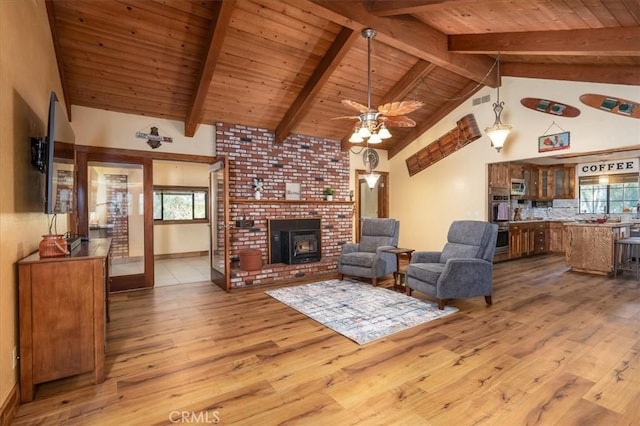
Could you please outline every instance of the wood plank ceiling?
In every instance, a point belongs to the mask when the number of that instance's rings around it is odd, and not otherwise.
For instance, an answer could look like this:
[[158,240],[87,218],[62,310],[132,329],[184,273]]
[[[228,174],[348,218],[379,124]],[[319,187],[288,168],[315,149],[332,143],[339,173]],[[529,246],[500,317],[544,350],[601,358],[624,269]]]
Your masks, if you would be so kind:
[[316,0],[234,0],[212,1],[156,0],[47,0],[47,8],[67,106],[74,105],[184,121],[186,136],[193,136],[200,123],[228,122],[273,130],[279,143],[291,133],[341,139],[345,148],[351,145],[346,141],[354,123],[331,118],[354,114],[339,102],[344,98],[367,104],[367,42],[360,34],[364,28],[373,27],[378,33],[372,44],[372,107],[395,100],[421,100],[426,106],[408,115],[418,123],[415,128],[391,128],[394,137],[375,147],[388,150],[390,158],[485,85],[497,87],[496,58],[500,52],[502,76],[511,76],[635,85],[640,84],[640,0],[529,0],[525,1],[417,0],[361,1]]

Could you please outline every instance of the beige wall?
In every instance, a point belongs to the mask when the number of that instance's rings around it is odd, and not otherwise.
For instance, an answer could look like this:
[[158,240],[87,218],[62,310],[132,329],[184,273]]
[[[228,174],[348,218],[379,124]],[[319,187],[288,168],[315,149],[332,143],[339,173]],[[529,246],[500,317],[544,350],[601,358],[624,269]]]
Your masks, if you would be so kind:
[[[488,94],[492,97],[491,102],[476,106],[471,105],[471,100],[467,101],[399,154],[389,160],[390,182],[390,216],[398,218],[401,223],[400,246],[417,249],[438,250],[443,246],[450,223],[457,219],[487,219],[487,163],[510,161],[621,147],[640,143],[640,120],[610,114],[586,106],[579,101],[579,96],[585,93],[598,93],[635,100],[640,99],[640,87],[515,78],[504,78],[499,97],[506,103],[501,122],[513,125],[513,130],[500,154],[490,146],[490,142],[483,129],[493,124],[495,118],[491,106],[495,99],[496,89],[485,88],[478,92],[473,98]],[[409,178],[405,161],[408,157],[454,128],[457,120],[469,113],[473,113],[483,134],[481,138],[446,158]],[[520,105],[520,99],[525,97],[547,98],[575,106],[581,110],[580,116],[573,118],[557,117],[527,109]],[[562,132],[570,131],[570,149],[539,154],[537,136]]]
[[[154,225],[154,254],[165,254],[186,253],[209,250],[209,224],[195,224],[165,225]],[[153,161],[153,175],[154,185],[209,187],[209,165],[202,164],[168,161]]]
[[[0,406],[4,402],[17,381],[17,369],[13,369],[12,350],[17,344],[17,280],[15,262],[36,250],[42,234],[48,233],[47,214],[19,212],[19,205],[24,202],[25,192],[30,190],[30,182],[20,180],[30,173],[28,142],[30,136],[41,136],[45,135],[50,92],[55,90],[62,102],[63,99],[45,6],[43,0],[1,0],[0,5],[0,180],[0,289]],[[58,231],[66,230],[67,216],[58,216]]]
[[[134,150],[211,156],[215,156],[215,127],[210,125],[199,125],[194,137],[184,137],[184,123],[179,121],[101,110],[73,105],[72,110],[72,126],[75,133],[76,145],[83,145]],[[173,138],[173,143],[162,142],[161,146],[154,150],[147,144],[146,140],[136,137],[137,132],[149,133],[151,126],[158,127],[160,136],[167,136]]]

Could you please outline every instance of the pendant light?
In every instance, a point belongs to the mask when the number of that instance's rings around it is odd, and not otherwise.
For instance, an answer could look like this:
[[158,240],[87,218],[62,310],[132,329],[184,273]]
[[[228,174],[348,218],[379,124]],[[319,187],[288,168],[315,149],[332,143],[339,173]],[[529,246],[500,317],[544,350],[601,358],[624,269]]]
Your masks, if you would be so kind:
[[497,101],[493,105],[493,109],[495,116],[495,121],[493,125],[485,129],[485,131],[489,137],[492,143],[492,145],[499,153],[504,145],[506,139],[512,128],[510,125],[504,124],[501,121],[501,114],[504,108],[504,102],[500,102],[500,93],[499,93],[501,84],[500,63],[500,54],[498,54],[497,61],[498,84],[497,89]]
[[380,176],[380,175],[376,173],[373,171],[373,167],[370,160],[368,158],[364,160],[365,168],[367,170],[368,174],[364,175],[364,177],[367,183],[367,186],[372,190],[374,189]]

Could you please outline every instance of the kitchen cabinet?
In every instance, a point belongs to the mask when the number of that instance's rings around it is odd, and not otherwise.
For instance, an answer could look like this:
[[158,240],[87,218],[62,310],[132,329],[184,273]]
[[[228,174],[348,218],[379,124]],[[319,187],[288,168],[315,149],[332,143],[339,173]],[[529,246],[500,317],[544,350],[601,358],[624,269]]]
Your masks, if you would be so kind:
[[543,201],[557,199],[575,199],[575,166],[571,165],[544,166],[527,165],[523,167],[523,177],[526,187],[526,194],[524,198],[531,200],[539,200]]
[[555,199],[575,199],[575,166],[569,165],[563,165],[561,166],[556,166],[552,168],[553,176],[553,192],[552,197]]
[[496,163],[494,164],[489,164],[489,182],[490,192],[498,192],[505,191],[509,191],[510,182],[510,178],[509,163]]
[[509,165],[510,173],[510,178],[517,179],[524,179],[524,171],[525,167],[523,164],[515,163],[514,163]]
[[538,222],[530,224],[530,236],[533,247],[529,254],[543,254],[548,252],[548,244],[549,222]]
[[523,178],[525,181],[525,199],[534,200],[538,198],[538,171],[537,167],[528,166],[524,166],[523,173]]
[[521,225],[509,225],[509,259],[514,259],[522,257],[521,231]]
[[552,199],[554,185],[553,181],[554,175],[551,167],[540,167],[538,170],[538,189],[537,200],[548,200]]
[[529,256],[536,254],[548,253],[548,222],[526,222],[518,224],[511,224],[509,228],[510,236],[510,259]]
[[567,234],[567,239],[565,257],[568,265],[574,271],[605,275],[613,271],[614,261],[614,244],[618,239],[627,237],[630,232],[630,224],[618,223],[611,223],[597,224],[572,222],[566,224]]
[[563,253],[564,251],[563,242],[564,238],[563,237],[564,227],[562,222],[549,222],[549,251],[553,253]]
[[106,338],[105,328],[108,317],[108,282],[110,239],[93,239],[88,242],[83,242],[66,257],[40,258],[38,251],[18,262],[18,293],[19,315],[20,357],[20,397],[23,404],[33,400],[34,388],[37,384],[92,371],[96,385],[104,381],[105,375],[104,366]]

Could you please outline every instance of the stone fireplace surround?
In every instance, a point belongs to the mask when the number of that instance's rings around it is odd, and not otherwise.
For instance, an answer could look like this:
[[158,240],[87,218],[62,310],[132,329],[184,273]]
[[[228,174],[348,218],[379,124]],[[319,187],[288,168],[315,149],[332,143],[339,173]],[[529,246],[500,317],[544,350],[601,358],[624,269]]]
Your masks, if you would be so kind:
[[[340,141],[291,134],[282,144],[275,144],[273,134],[264,129],[218,123],[216,127],[216,154],[229,157],[229,216],[232,224],[237,220],[253,221],[252,227],[232,227],[230,231],[232,268],[231,273],[231,288],[237,288],[291,281],[305,277],[336,274],[337,260],[343,244],[352,240],[353,218],[353,203],[349,199],[349,153],[340,149]],[[269,264],[268,219],[298,219],[302,218],[320,218],[322,255],[319,262],[288,265],[283,263]],[[249,248],[262,251],[263,267],[257,271],[245,271],[238,269],[238,251]],[[285,182],[301,184],[301,200],[285,200]],[[253,199],[252,180],[256,176],[264,179],[262,198],[258,200]],[[334,201],[324,201],[323,188],[330,186],[335,190]]]

